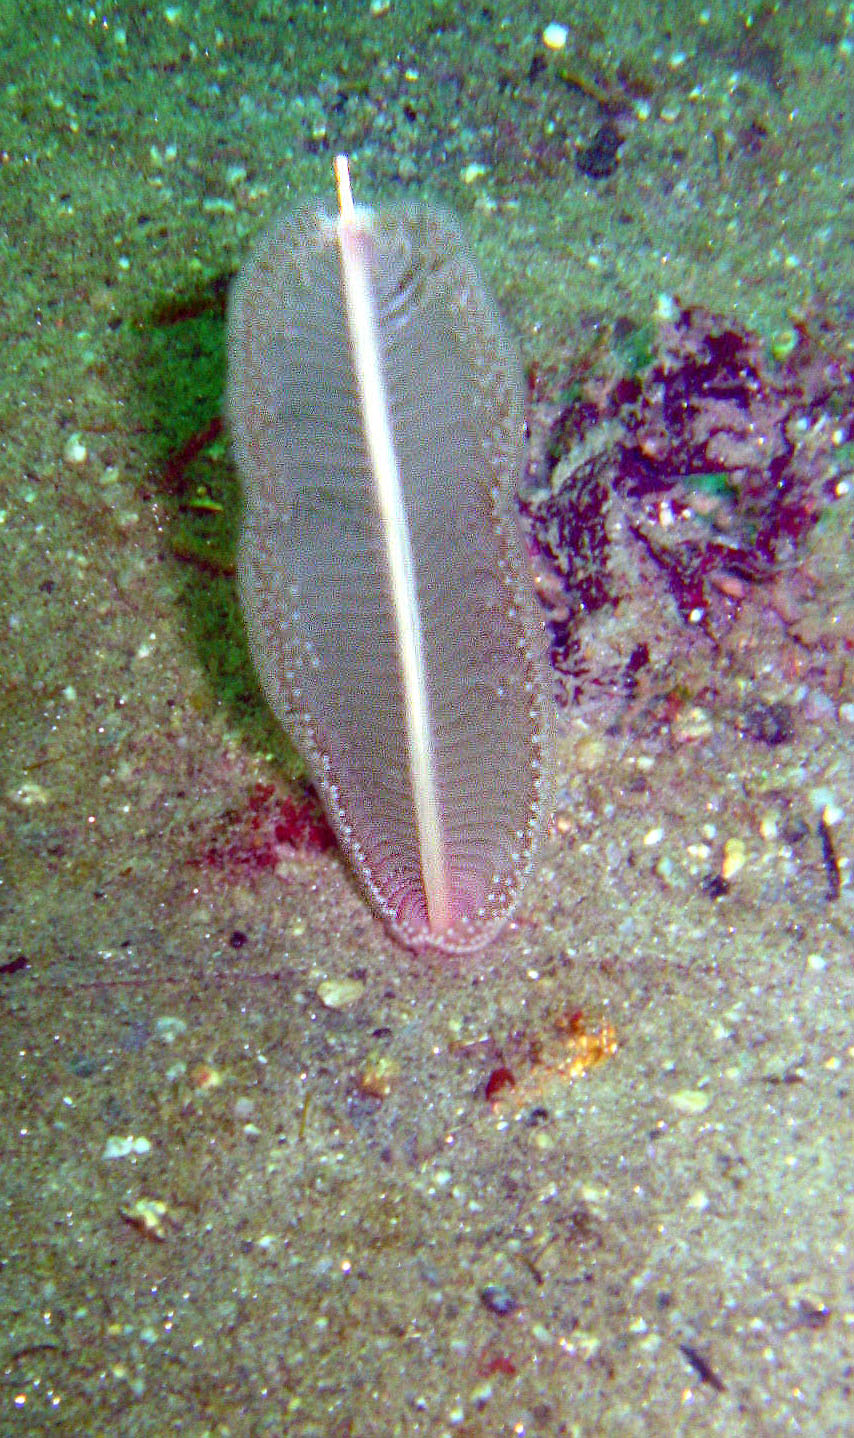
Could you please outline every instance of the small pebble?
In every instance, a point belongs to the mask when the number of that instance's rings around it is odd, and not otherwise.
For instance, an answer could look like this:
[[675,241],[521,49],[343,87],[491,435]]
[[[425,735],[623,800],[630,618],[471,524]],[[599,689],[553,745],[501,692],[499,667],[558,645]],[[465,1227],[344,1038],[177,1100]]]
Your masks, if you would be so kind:
[[480,1293],[480,1300],[489,1311],[499,1316],[508,1316],[517,1310],[518,1304],[509,1289],[504,1284],[492,1284],[486,1286]]
[[721,873],[722,878],[727,881],[733,878],[744,866],[746,862],[746,849],[743,840],[733,836],[725,841]]
[[605,178],[613,174],[617,166],[619,150],[622,144],[622,136],[613,122],[609,118],[599,126],[589,143],[576,150],[575,157],[575,164],[579,172],[593,179]]
[[78,432],[70,435],[64,446],[63,455],[65,462],[74,465],[82,465],[87,459],[87,448]]
[[813,810],[819,812],[825,824],[831,826],[839,822],[843,815],[843,811],[831,790],[825,786],[816,786],[809,791],[809,797]]
[[790,326],[777,332],[772,336],[770,344],[770,351],[775,361],[781,362],[788,358],[797,347],[799,340],[798,332]]
[[200,1090],[210,1090],[220,1087],[223,1082],[223,1074],[207,1061],[200,1061],[192,1066],[188,1073],[188,1079],[193,1088]]
[[705,1111],[710,1101],[709,1095],[703,1091],[695,1090],[681,1090],[670,1095],[668,1101],[678,1112],[691,1115],[699,1114]]
[[132,1135],[122,1136],[113,1136],[108,1137],[102,1156],[106,1161],[131,1156],[137,1157],[147,1155],[151,1150],[151,1141],[145,1137]]
[[390,1095],[395,1082],[399,1076],[400,1068],[398,1063],[392,1059],[387,1057],[368,1062],[362,1072],[359,1079],[359,1085],[361,1092],[369,1097],[380,1099],[385,1099]]
[[121,1208],[120,1212],[123,1219],[147,1238],[157,1241],[163,1241],[166,1237],[165,1220],[168,1216],[168,1206],[163,1200],[143,1197],[130,1206]]
[[542,40],[545,47],[553,51],[561,50],[565,47],[568,36],[568,30],[566,26],[556,22],[552,22],[547,25],[542,33]]
[[693,706],[674,719],[671,725],[671,733],[675,742],[680,743],[694,742],[711,736],[713,732],[713,727],[711,719],[707,711],[700,706]]
[[663,323],[674,322],[678,316],[679,312],[679,306],[673,296],[666,292],[661,292],[657,298],[656,309],[656,318]]
[[168,1044],[174,1043],[175,1039],[185,1032],[187,1028],[187,1023],[179,1017],[170,1015],[162,1015],[155,1020],[154,1029],[155,1037]]
[[317,986],[317,995],[324,1007],[333,1010],[340,1010],[354,1005],[361,997],[365,989],[365,985],[363,981],[347,978],[323,981]]
[[39,806],[43,807],[49,803],[50,797],[49,791],[42,786],[33,781],[25,781],[20,785],[7,790],[6,798],[14,807],[24,810]]

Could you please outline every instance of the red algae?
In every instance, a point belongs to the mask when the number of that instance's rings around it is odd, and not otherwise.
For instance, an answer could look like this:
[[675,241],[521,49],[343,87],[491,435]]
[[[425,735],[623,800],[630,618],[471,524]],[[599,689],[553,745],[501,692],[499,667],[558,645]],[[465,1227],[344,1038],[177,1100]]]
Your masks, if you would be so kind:
[[[674,307],[659,323],[640,372],[634,372],[630,357],[645,349],[649,337],[629,326],[615,326],[613,351],[601,365],[569,388],[570,402],[547,416],[521,508],[532,551],[542,574],[541,595],[550,611],[551,659],[558,674],[578,676],[578,625],[584,616],[622,603],[628,570],[643,575],[684,620],[714,638],[724,633],[753,589],[799,561],[802,542],[835,498],[840,465],[854,436],[854,377],[805,326],[792,332],[784,357],[775,362],[757,335],[703,309]],[[532,414],[532,430],[543,429],[543,418]]]
[[224,835],[215,839],[204,851],[201,861],[208,867],[233,874],[262,871],[274,868],[287,853],[310,855],[323,853],[335,846],[335,837],[317,801],[310,792],[300,799],[279,796],[273,785],[259,782],[252,791],[245,812],[227,811],[220,822]]

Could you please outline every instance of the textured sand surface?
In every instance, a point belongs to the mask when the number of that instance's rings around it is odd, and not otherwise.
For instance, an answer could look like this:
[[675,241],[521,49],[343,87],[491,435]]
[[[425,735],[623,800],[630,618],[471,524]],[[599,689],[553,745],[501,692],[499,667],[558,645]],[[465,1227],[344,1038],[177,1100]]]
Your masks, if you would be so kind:
[[[795,316],[838,355],[852,357],[853,43],[850,7],[827,5],[687,15],[681,5],[538,8],[429,4],[257,6],[252,19],[221,3],[96,9],[80,4],[0,6],[0,327],[0,558],[2,819],[0,1433],[377,1435],[840,1434],[850,1431],[854,1248],[851,1163],[854,978],[850,873],[854,718],[851,514],[844,489],[792,574],[767,596],[751,591],[717,648],[698,632],[655,660],[649,686],[619,723],[595,684],[561,718],[557,815],[516,924],[471,963],[416,960],[374,921],[303,797],[294,756],[262,705],[243,641],[232,572],[238,495],[223,436],[206,428],[220,411],[225,287],[265,223],[281,208],[329,189],[331,153],[345,149],[366,199],[418,194],[456,209],[520,347],[551,399],[621,315],[643,325],[666,292],[732,317],[780,348]],[[583,633],[588,651],[625,654],[678,628],[652,590]],[[613,174],[582,173],[608,166],[608,110],[623,139]],[[571,27],[562,53],[539,39],[554,19]],[[779,705],[781,732],[738,720]]]

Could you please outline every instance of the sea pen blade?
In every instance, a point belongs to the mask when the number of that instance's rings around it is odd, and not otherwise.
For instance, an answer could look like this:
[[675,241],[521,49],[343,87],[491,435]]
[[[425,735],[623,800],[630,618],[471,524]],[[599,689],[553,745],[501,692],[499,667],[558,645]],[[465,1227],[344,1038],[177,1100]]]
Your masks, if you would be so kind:
[[460,952],[486,944],[516,905],[547,810],[550,703],[544,676],[543,637],[513,506],[522,458],[522,414],[518,366],[453,220],[427,208],[353,209],[346,172],[339,170],[342,215],[306,214],[276,224],[242,274],[232,296],[229,326],[229,404],[246,501],[239,578],[252,648],[270,704],[301,747],[340,840],[373,902],[399,939]]

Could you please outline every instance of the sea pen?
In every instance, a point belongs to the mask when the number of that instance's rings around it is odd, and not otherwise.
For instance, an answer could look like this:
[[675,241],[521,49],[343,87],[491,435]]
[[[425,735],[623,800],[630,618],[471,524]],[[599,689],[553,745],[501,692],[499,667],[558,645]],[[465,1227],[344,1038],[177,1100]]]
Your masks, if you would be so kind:
[[453,218],[423,205],[371,210],[353,205],[346,159],[336,160],[340,213],[306,212],[276,222],[233,287],[229,319],[229,410],[245,505],[239,564],[240,587],[252,652],[272,708],[302,750],[337,836],[366,892],[395,935],[410,946],[465,951],[488,943],[516,906],[548,810],[551,703],[545,671],[543,634],[515,509],[515,492],[524,453],[520,368]]

